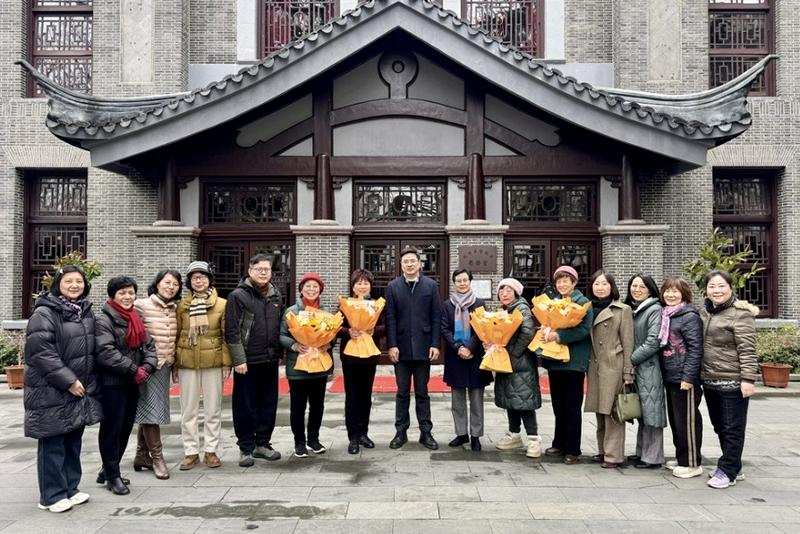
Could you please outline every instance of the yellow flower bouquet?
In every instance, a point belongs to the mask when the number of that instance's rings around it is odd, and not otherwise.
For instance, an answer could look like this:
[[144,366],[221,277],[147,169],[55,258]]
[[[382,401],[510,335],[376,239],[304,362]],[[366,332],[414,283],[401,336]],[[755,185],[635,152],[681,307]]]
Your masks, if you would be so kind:
[[292,311],[287,313],[286,318],[289,331],[297,343],[310,347],[307,352],[298,354],[297,360],[295,364],[295,370],[311,373],[323,372],[331,369],[333,362],[329,352],[320,349],[330,344],[335,338],[342,325],[343,317],[340,313],[332,314],[323,310],[308,307],[295,315]]
[[506,310],[500,309],[493,312],[487,312],[483,307],[479,307],[470,314],[470,325],[481,341],[491,345],[486,351],[479,369],[504,373],[512,373],[510,357],[505,347],[524,320],[519,310],[514,310],[510,315]]
[[[553,330],[565,329],[574,327],[581,323],[591,306],[590,301],[583,305],[576,304],[569,298],[554,300],[543,294],[532,299],[532,310],[534,315],[541,324]],[[570,361],[569,347],[553,341],[545,342],[542,330],[538,330],[528,349],[535,351],[541,348],[541,356],[564,362]]]
[[343,350],[343,354],[360,358],[366,358],[381,354],[380,350],[375,343],[373,337],[366,332],[373,332],[386,301],[382,297],[376,300],[366,300],[361,297],[357,298],[346,298],[338,296],[340,309],[348,321],[350,328],[360,330],[365,333],[358,337],[350,339]]

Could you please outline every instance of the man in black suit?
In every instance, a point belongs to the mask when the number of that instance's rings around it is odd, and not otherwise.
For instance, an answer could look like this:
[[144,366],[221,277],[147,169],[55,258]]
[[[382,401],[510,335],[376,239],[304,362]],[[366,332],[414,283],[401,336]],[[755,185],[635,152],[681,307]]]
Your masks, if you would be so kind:
[[402,275],[391,281],[386,289],[386,328],[390,359],[395,365],[395,374],[398,391],[396,397],[396,434],[390,443],[390,448],[399,449],[408,441],[407,432],[410,425],[409,410],[411,381],[413,377],[415,394],[416,414],[420,430],[419,443],[432,450],[438,449],[438,445],[432,434],[431,410],[428,389],[431,362],[438,357],[440,340],[440,299],[438,286],[433,280],[422,275],[419,251],[409,247],[402,250],[400,256]]

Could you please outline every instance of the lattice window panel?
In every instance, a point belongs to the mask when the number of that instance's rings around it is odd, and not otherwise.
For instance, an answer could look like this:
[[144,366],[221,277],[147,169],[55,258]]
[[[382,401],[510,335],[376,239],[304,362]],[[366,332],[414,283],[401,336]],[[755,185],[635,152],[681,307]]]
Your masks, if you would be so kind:
[[365,184],[361,183],[355,187],[355,220],[356,224],[373,223],[390,223],[395,222],[444,224],[445,220],[446,202],[445,184],[437,184],[415,185]]
[[[92,1],[37,0],[32,4],[31,58],[33,65],[52,81],[69,89],[88,94],[92,92],[93,10]],[[30,93],[34,96],[42,96],[43,92],[36,84]]]
[[372,288],[372,295],[375,299],[384,296],[387,284],[396,276],[396,257],[398,244],[393,243],[385,244],[359,243],[357,253],[357,266],[370,271],[374,277],[374,282]]
[[55,225],[43,224],[34,226],[32,233],[32,268],[40,267],[48,269],[61,257],[72,251],[77,251],[86,254],[86,225]]
[[590,222],[595,221],[595,184],[556,185],[535,183],[510,183],[505,185],[506,212],[505,223],[514,223],[549,222],[553,223]]
[[47,176],[41,176],[36,182],[33,189],[32,215],[37,217],[46,216],[87,216],[87,182],[85,178],[79,177]]
[[579,280],[588,281],[593,270],[592,266],[594,262],[592,257],[593,249],[590,245],[584,244],[561,244],[556,247],[556,258],[555,262],[556,266],[565,265],[572,266],[578,272]]
[[204,224],[246,224],[271,223],[292,224],[296,222],[295,203],[296,189],[294,185],[241,184],[231,185],[207,185],[205,197]]
[[229,238],[225,243],[209,242],[205,248],[205,260],[212,264],[215,270],[215,280],[214,284],[221,296],[225,297],[238,286],[239,282],[246,276],[249,266],[249,258],[258,253],[267,253],[273,257],[272,272],[272,282],[281,293],[285,306],[294,304],[294,290],[293,247],[292,243],[281,241],[276,242],[264,241],[247,242]]
[[771,214],[771,200],[768,185],[763,179],[748,177],[716,177],[714,181],[714,215],[729,215],[758,216]]
[[262,55],[266,56],[311,33],[317,31],[335,17],[337,9],[336,0],[262,0],[261,9]]
[[[773,15],[769,1],[736,0],[727,2],[709,1],[709,87],[717,87],[733,79],[754,65],[774,49]],[[755,81],[750,94],[759,95],[767,95],[774,94],[774,68],[771,64]]]
[[472,26],[482,30],[507,45],[537,57],[542,56],[542,33],[541,4],[540,0],[525,0],[519,1],[497,0],[462,0],[462,12],[465,18]]
[[511,245],[511,263],[509,271],[512,276],[520,281],[526,289],[526,293],[530,292],[532,295],[539,294],[547,284],[548,280],[547,249],[546,245],[533,244],[529,245],[517,244]]

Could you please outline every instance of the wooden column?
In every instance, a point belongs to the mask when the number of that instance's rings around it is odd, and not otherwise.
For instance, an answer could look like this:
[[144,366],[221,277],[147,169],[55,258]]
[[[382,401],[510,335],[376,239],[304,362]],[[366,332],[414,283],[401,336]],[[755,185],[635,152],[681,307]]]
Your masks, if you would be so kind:
[[465,184],[465,220],[485,220],[486,216],[485,207],[485,183],[483,171],[482,158],[481,154],[473,153],[470,157],[467,178]]
[[642,223],[639,198],[639,186],[635,168],[631,160],[630,156],[625,155],[622,160],[621,183],[619,198],[619,223]]
[[318,154],[316,157],[316,168],[314,194],[314,220],[335,220],[334,201],[334,192],[333,181],[331,173],[330,156],[327,154]]
[[164,170],[161,178],[159,190],[159,201],[158,220],[168,222],[180,222],[181,218],[180,212],[179,191],[177,180],[174,158],[170,157],[166,161],[164,165]]

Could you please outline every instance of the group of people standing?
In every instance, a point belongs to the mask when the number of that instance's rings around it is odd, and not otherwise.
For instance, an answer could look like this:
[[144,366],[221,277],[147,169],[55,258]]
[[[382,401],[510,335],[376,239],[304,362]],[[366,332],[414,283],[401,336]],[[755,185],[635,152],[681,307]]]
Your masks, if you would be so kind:
[[[439,357],[440,339],[444,342],[444,380],[451,388],[455,437],[448,445],[480,451],[484,427],[484,389],[494,380],[496,405],[507,412],[508,432],[494,444],[500,450],[524,448],[528,457],[555,456],[567,464],[577,463],[581,454],[582,411],[596,412],[598,453],[592,458],[609,469],[623,465],[625,428],[610,416],[614,399],[624,384],[636,383],[643,404],[633,465],[640,468],[660,467],[664,462],[663,437],[667,410],[676,450],[675,477],[699,476],[702,423],[698,408],[703,393],[724,453],[708,485],[725,488],[739,480],[748,402],[756,375],[753,307],[733,297],[731,275],[718,270],[708,274],[703,319],[692,303],[692,293],[684,279],[671,277],[659,288],[645,273],[632,276],[624,303],[612,275],[600,269],[590,279],[588,300],[578,289],[578,273],[570,266],[559,267],[552,278],[559,297],[592,307],[578,326],[560,330],[543,329],[543,338],[569,346],[569,362],[542,359],[550,380],[555,429],[551,447],[543,451],[535,411],[541,407],[538,366],[541,356],[528,349],[537,329],[521,283],[512,277],[499,281],[496,298],[507,311],[519,310],[524,320],[508,344],[512,372],[495,374],[479,369],[487,346],[470,329],[470,313],[486,303],[472,292],[472,273],[464,268],[454,271],[452,295],[441,304],[437,283],[422,274],[419,251],[407,247],[400,254],[401,275],[389,283],[385,291],[386,305],[373,332],[351,329],[346,320],[338,334],[340,342],[366,335],[385,340],[397,381],[395,435],[388,446],[397,450],[407,444],[412,383],[420,443],[433,451],[439,447],[433,436],[428,385],[432,362]],[[279,364],[285,355],[295,458],[327,452],[319,437],[329,371],[309,373],[294,368],[299,356],[310,350],[291,336],[285,317],[309,307],[318,308],[325,283],[317,272],[303,274],[296,303],[287,310],[272,280],[272,257],[259,253],[250,259],[247,275],[225,300],[216,293],[212,268],[204,261],[193,261],[184,272],[189,291],[183,296],[183,276],[175,270],[161,270],[147,289],[148,296],[137,300],[138,282],[127,276],[112,277],[107,286],[108,299],[96,315],[87,297],[91,286],[78,266],[65,266],[56,273],[50,290],[38,297],[28,328],[25,362],[25,435],[38,439],[39,508],[62,512],[89,500],[89,494],[79,491],[81,439],[85,426],[100,422],[99,447],[103,463],[96,480],[117,495],[128,494],[130,481],[121,476],[120,463],[134,425],[139,423],[134,470],[151,470],[159,480],[169,478],[159,427],[170,422],[169,389],[172,381],[180,386],[181,430],[184,452],[179,470],[191,470],[202,461],[210,469],[223,465],[219,457],[224,379],[233,372],[232,412],[241,468],[252,466],[257,458],[274,461],[282,457],[270,444],[277,413]],[[379,357],[361,358],[342,355],[348,454],[376,446],[368,435],[373,383]],[[349,279],[353,297],[371,298],[373,273],[358,268]],[[201,396],[204,414],[202,449],[198,424]],[[584,380],[588,375],[588,389],[584,406]]]

